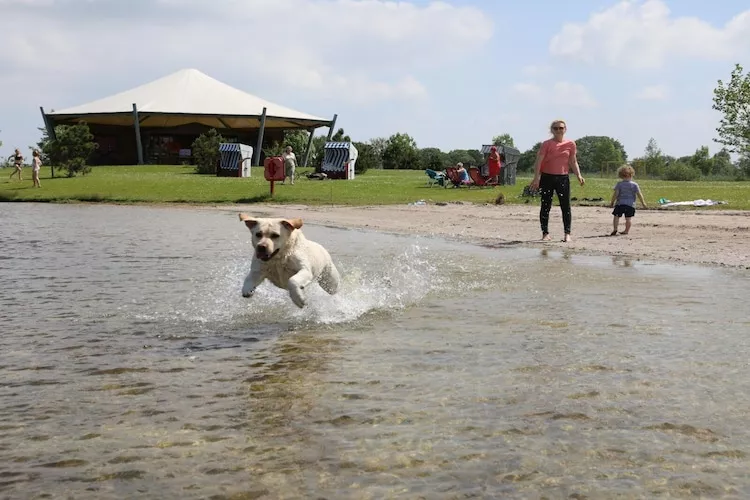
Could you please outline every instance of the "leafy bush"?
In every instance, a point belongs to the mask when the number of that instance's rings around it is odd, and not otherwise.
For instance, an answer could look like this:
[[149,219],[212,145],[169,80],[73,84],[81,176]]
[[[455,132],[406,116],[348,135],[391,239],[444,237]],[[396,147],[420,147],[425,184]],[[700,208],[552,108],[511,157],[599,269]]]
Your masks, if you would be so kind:
[[701,176],[701,172],[698,168],[679,162],[674,162],[665,168],[663,176],[665,180],[674,181],[692,181],[699,180]]
[[353,142],[354,146],[357,148],[358,156],[355,166],[355,174],[361,175],[365,173],[371,168],[375,169],[380,167],[381,161],[376,152],[375,148],[370,144],[357,142]]
[[217,170],[217,166],[220,159],[219,145],[223,142],[223,138],[215,129],[211,129],[205,133],[202,134],[193,142],[192,149],[195,162],[195,171],[199,174],[216,174]]
[[51,164],[57,165],[61,169],[67,171],[67,177],[73,177],[80,173],[84,176],[91,171],[91,167],[86,163],[98,145],[93,141],[94,137],[85,121],[72,126],[62,125],[55,127],[56,138],[47,142],[42,152],[48,156]]

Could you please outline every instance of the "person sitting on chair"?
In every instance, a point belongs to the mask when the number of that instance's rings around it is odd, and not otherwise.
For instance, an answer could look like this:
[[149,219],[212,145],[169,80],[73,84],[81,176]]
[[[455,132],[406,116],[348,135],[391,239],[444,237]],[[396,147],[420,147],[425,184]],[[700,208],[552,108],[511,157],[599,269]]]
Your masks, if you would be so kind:
[[456,166],[457,174],[458,172],[460,182],[463,184],[470,184],[471,180],[469,175],[467,171],[464,167],[463,163],[459,162]]

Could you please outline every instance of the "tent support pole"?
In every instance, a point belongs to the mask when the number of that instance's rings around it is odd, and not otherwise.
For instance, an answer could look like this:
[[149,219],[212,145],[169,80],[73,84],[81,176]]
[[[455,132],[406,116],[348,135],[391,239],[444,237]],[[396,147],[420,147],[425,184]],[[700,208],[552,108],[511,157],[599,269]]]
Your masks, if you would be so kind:
[[142,142],[141,137],[139,117],[136,103],[133,103],[133,110],[134,124],[136,141],[138,164],[140,165],[144,165],[143,155]]
[[[40,110],[42,115],[44,124],[48,135],[49,140],[56,140],[56,136],[53,124],[52,119],[48,117],[44,111],[43,107],[40,106]],[[54,178],[54,166],[50,164],[51,170],[51,177]]]
[[303,161],[303,168],[306,168],[308,164],[315,129],[311,129],[309,133],[309,137],[306,149],[305,150]]
[[334,114],[332,121],[330,122],[329,129],[326,141],[330,142],[333,135],[337,119],[337,114]]
[[263,142],[263,138],[265,129],[266,117],[267,108],[264,107],[261,114],[260,123],[260,127],[256,147],[253,153],[253,166],[260,166],[260,155]]

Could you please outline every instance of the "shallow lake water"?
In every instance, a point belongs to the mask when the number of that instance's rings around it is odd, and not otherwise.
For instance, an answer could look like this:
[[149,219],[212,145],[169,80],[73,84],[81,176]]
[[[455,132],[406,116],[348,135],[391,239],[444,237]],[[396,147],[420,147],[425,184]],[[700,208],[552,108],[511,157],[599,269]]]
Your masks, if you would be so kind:
[[171,208],[17,204],[1,204],[0,213],[0,498],[329,498],[750,498],[750,375],[747,300],[750,290],[747,272],[569,255],[556,244],[547,249],[491,249],[440,240],[305,225],[304,234],[328,247],[345,279],[341,293],[333,297],[313,288],[308,308],[297,310],[284,291],[265,283],[250,301],[240,297],[241,284],[251,262],[250,234],[233,212]]

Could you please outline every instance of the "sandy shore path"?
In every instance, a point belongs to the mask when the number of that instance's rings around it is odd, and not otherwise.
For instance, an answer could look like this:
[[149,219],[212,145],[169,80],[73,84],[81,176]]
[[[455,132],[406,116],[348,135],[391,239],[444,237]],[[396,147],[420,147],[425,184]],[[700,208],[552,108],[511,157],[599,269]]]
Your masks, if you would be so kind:
[[[559,250],[567,249],[579,253],[619,256],[637,259],[666,261],[750,269],[750,211],[682,210],[638,210],[630,235],[610,237],[612,216],[611,209],[604,207],[573,207],[573,242],[565,243],[560,241],[563,235],[559,208],[553,206],[550,223],[552,242],[541,242],[538,219],[539,205],[476,205],[472,204],[424,205],[396,205],[356,207],[253,204],[254,205],[217,206],[213,209],[239,212],[243,211],[260,216],[302,218],[308,223],[350,228],[358,228],[405,234],[412,233],[437,236],[491,246],[549,247]],[[624,218],[619,228],[624,229]]]

